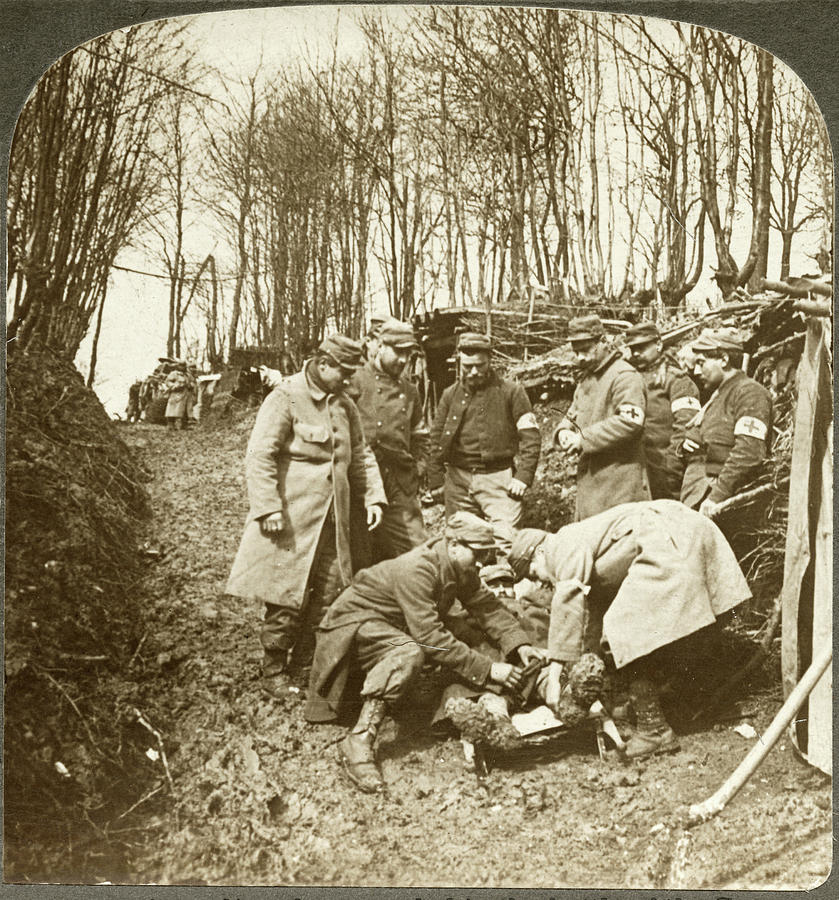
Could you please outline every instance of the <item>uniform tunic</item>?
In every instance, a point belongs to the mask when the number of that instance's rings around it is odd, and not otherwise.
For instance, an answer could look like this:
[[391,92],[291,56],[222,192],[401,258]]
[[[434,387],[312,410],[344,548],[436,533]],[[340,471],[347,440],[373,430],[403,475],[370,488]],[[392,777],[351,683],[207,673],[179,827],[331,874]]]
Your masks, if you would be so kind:
[[697,509],[705,498],[718,503],[736,494],[760,473],[770,448],[773,422],[773,406],[770,391],[739,370],[723,382],[686,431],[686,436],[699,444],[701,449],[688,456],[681,491],[681,502]]
[[586,375],[577,386],[566,421],[559,424],[559,428],[576,426],[582,438],[582,447],[577,466],[576,521],[622,503],[651,499],[643,449],[643,434],[646,410],[646,394],[643,377],[614,350],[593,372]]
[[552,658],[571,663],[582,654],[589,610],[587,596],[594,587],[600,595],[613,596],[603,619],[603,633],[618,668],[713,623],[719,615],[751,597],[750,589],[723,534],[711,520],[677,501],[667,499],[619,505],[581,522],[565,526],[542,543],[554,588],[547,645]]
[[686,372],[665,358],[641,373],[647,389],[647,399],[644,429],[644,450],[651,494],[654,499],[664,498],[679,499],[684,465],[684,461],[679,451],[684,440],[686,426],[701,408],[698,388]]
[[459,510],[471,512],[486,519],[492,524],[498,547],[503,554],[509,550],[514,528],[519,526],[522,515],[522,501],[509,495],[508,488],[513,477],[529,486],[533,481],[541,449],[541,437],[527,393],[519,383],[503,379],[491,371],[486,385],[472,393],[461,379],[442,393],[431,432],[432,453],[428,484],[433,488],[443,484],[447,517]]
[[[350,399],[341,394],[327,394],[308,377],[309,363],[302,371],[286,379],[268,395],[261,406],[248,444],[245,467],[250,508],[243,534],[226,589],[229,594],[298,610],[303,602],[321,532],[331,510],[334,516],[336,551],[341,582],[347,585],[352,577],[350,553],[350,490],[365,496],[366,506],[387,502],[376,472],[365,464],[363,436],[358,411]],[[263,534],[258,520],[274,512],[282,512],[286,520],[280,533]]]
[[369,361],[353,375],[349,393],[359,409],[365,439],[375,455],[388,499],[382,522],[371,535],[373,561],[396,556],[423,542],[426,538],[418,497],[419,477],[426,470],[429,447],[429,435],[423,419],[422,406],[417,388],[405,377],[395,378],[385,372],[373,361]]
[[426,658],[449,669],[471,684],[482,687],[488,681],[492,660],[455,637],[444,622],[456,599],[505,654],[530,641],[513,616],[473,572],[459,578],[449,559],[445,538],[426,542],[395,560],[387,560],[358,573],[351,584],[332,604],[319,626],[305,717],[310,721],[328,721],[335,718],[342,701],[357,634],[362,624],[377,622],[404,635],[406,640],[420,646]]

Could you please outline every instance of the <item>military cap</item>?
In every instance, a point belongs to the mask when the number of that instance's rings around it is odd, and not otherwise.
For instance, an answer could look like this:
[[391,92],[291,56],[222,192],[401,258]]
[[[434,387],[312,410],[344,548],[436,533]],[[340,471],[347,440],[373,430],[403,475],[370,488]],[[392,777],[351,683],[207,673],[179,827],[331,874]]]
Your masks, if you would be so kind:
[[410,323],[403,322],[394,318],[386,320],[382,325],[378,336],[382,343],[398,349],[406,349],[418,347],[413,328]]
[[702,353],[712,351],[718,351],[729,352],[734,351],[743,353],[744,347],[744,342],[742,337],[736,329],[728,327],[723,327],[715,329],[704,329],[692,343],[691,347],[694,353]]
[[458,350],[462,352],[480,352],[491,353],[491,340],[487,335],[474,332],[464,332],[459,336],[458,343]]
[[319,347],[319,351],[329,355],[341,368],[352,370],[358,367],[361,363],[362,347],[360,343],[341,334],[332,334],[323,339]]
[[525,528],[517,531],[514,535],[508,560],[517,580],[524,577],[536,550],[549,534],[545,531],[533,528]]
[[445,531],[446,538],[466,545],[474,549],[491,549],[495,547],[494,533],[489,523],[475,515],[465,511],[458,511],[448,518]]
[[597,315],[592,314],[573,318],[568,323],[568,342],[598,339],[604,335],[604,329],[601,320]]
[[625,343],[629,346],[639,345],[649,343],[660,339],[660,334],[655,323],[650,321],[644,321],[633,325],[627,330],[624,336]]

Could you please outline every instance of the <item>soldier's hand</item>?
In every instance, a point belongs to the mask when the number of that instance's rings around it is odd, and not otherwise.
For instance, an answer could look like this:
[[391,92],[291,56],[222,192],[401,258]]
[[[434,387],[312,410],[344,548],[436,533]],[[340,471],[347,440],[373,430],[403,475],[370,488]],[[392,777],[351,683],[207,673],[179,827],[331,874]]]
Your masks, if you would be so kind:
[[263,533],[279,533],[284,529],[285,525],[284,517],[282,512],[275,512],[260,519],[260,527]]
[[510,664],[501,662],[495,662],[491,664],[490,675],[490,680],[495,683],[510,690],[519,691],[523,685],[522,670]]
[[546,649],[535,647],[531,645],[523,645],[516,649],[523,665],[526,666],[531,662],[548,658],[548,653]]
[[566,452],[579,452],[582,448],[582,437],[578,432],[567,429],[562,429],[556,434],[556,439],[560,449]]
[[367,519],[368,531],[373,531],[380,525],[383,517],[383,511],[382,506],[375,504],[367,507]]
[[697,452],[700,448],[700,444],[696,441],[687,437],[682,444],[682,449],[684,453],[691,454]]
[[701,504],[699,508],[699,512],[706,517],[713,519],[717,510],[717,504],[709,499],[705,499]]
[[512,478],[507,488],[508,494],[515,499],[520,499],[524,494],[528,486],[523,482],[516,478]]
[[429,492],[434,502],[441,502],[444,497],[444,487],[441,486],[433,489]]

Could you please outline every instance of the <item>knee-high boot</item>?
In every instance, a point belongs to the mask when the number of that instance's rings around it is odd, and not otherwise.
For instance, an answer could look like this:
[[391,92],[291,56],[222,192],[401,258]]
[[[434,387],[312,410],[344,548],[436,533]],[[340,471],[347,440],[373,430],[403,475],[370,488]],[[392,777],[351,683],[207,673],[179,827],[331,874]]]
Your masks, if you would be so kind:
[[363,705],[357,723],[340,744],[340,755],[342,764],[348,776],[359,789],[367,793],[372,793],[380,790],[385,786],[375,759],[375,742],[379,727],[386,713],[386,705],[384,700],[373,698],[367,698]]

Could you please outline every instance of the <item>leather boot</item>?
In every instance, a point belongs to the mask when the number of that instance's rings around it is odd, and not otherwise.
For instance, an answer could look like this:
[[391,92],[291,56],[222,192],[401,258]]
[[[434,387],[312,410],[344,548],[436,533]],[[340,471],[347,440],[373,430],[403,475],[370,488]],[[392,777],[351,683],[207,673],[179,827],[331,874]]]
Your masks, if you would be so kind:
[[373,793],[383,789],[384,783],[376,763],[374,746],[379,727],[385,715],[386,705],[382,699],[367,699],[364,703],[357,722],[352,730],[338,746],[342,765],[351,781],[361,790],[366,793]]
[[282,699],[288,696],[288,689],[291,684],[287,670],[289,652],[285,649],[266,649],[264,657],[260,684],[263,692],[273,698]]
[[654,754],[676,752],[679,748],[678,740],[665,718],[659,702],[657,691],[651,680],[642,676],[635,676],[630,683],[630,693],[637,720],[637,727],[626,746],[626,757],[640,759]]

